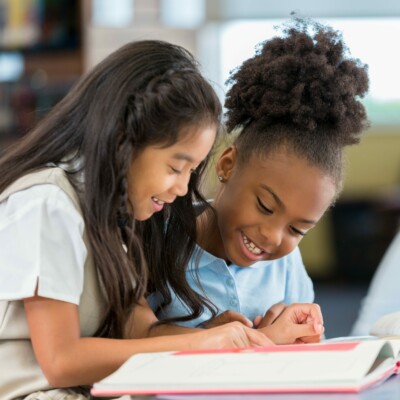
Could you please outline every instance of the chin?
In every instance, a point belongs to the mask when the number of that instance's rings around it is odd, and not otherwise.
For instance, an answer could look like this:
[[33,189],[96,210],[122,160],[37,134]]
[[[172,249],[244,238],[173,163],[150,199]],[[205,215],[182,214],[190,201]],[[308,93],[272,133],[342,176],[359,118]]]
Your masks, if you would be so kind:
[[142,214],[135,215],[135,220],[140,221],[144,221],[150,219],[153,215],[153,213],[140,213]]
[[239,257],[228,257],[227,260],[231,263],[240,267],[244,267],[243,268],[251,266],[251,265],[255,263],[248,260],[244,260],[243,258]]

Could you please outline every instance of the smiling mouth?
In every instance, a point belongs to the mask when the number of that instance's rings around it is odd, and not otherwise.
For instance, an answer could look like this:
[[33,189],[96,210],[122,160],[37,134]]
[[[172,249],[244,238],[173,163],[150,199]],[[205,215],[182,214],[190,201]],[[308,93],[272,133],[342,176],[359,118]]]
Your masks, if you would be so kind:
[[157,198],[153,196],[151,197],[154,202],[161,206],[165,204],[167,203],[163,201],[158,199],[159,198]]
[[242,233],[241,233],[243,241],[243,242],[246,247],[252,254],[256,255],[260,255],[265,252],[254,244],[249,238]]

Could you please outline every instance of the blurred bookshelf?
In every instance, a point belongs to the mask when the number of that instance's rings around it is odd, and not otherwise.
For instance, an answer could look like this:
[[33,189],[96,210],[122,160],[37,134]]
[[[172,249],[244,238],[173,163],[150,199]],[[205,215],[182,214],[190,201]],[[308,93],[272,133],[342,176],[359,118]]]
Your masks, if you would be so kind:
[[31,129],[69,90],[81,75],[83,70],[81,8],[81,2],[77,0],[39,0],[26,2],[7,0],[3,0],[0,4],[0,12],[2,19],[0,26],[0,153],[6,151],[7,147]]

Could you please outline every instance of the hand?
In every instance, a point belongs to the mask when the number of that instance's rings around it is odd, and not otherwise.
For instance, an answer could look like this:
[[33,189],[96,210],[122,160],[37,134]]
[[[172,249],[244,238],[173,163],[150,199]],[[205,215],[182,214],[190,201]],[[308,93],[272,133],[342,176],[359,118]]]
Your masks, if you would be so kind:
[[225,311],[209,321],[205,322],[206,323],[201,324],[201,327],[208,329],[224,325],[228,323],[236,321],[239,322],[248,327],[253,327],[253,323],[247,318],[243,315],[234,311],[230,310]]
[[215,349],[234,348],[257,347],[275,345],[263,332],[247,327],[240,322],[234,321],[221,326],[209,329],[205,329],[187,336],[197,335],[197,339],[191,342],[194,344],[193,349]]
[[284,303],[277,303],[272,306],[271,307],[264,316],[265,317],[259,316],[255,317],[254,321],[253,322],[253,326],[258,329],[260,329],[272,324],[281,314],[287,307],[288,306]]
[[302,304],[293,304],[285,308],[283,311],[272,324],[258,330],[261,331],[277,344],[310,343],[319,342],[324,331],[322,314],[319,305],[306,303]]

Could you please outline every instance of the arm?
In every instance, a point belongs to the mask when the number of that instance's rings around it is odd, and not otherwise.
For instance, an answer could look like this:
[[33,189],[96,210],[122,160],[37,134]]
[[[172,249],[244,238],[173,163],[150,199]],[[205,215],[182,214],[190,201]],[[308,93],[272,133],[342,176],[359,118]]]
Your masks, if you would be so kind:
[[[137,338],[154,337],[168,335],[176,335],[201,331],[202,328],[209,329],[224,325],[231,322],[239,322],[248,327],[253,327],[252,322],[247,319],[244,315],[231,310],[227,310],[208,322],[201,325],[201,328],[186,327],[172,324],[167,324],[155,325],[159,321],[145,299],[142,299],[139,305],[135,307],[127,326],[126,337],[129,338]],[[140,326],[136,326],[132,321],[141,321]]]
[[177,335],[187,333],[193,333],[201,330],[199,329],[187,327],[171,324],[167,324],[155,325],[159,321],[145,299],[140,300],[140,304],[135,307],[127,324],[125,336],[127,338],[133,338],[137,339],[169,335]]
[[[35,296],[24,300],[27,319],[34,351],[39,364],[50,384],[55,387],[65,387],[91,384],[103,378],[114,371],[133,354],[147,352],[216,348],[228,348],[270,345],[271,343],[262,333],[245,327],[238,323],[233,323],[209,330],[204,330],[184,335],[175,335],[152,338],[130,339],[81,338],[80,333],[78,307],[74,304],[42,297]],[[135,318],[134,323],[142,323]]]

